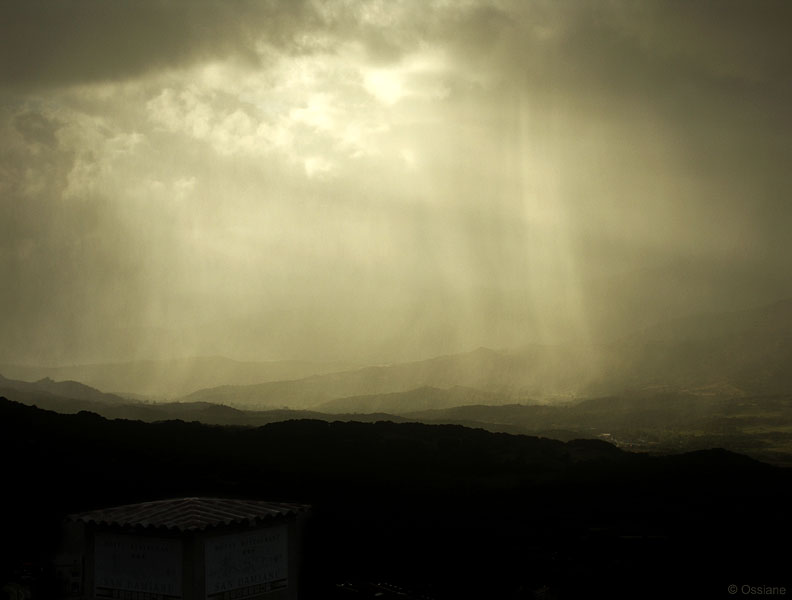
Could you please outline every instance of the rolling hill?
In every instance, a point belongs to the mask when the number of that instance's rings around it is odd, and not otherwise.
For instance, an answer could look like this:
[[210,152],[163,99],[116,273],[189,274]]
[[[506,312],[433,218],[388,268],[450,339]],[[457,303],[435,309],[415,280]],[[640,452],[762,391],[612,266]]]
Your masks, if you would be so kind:
[[7,458],[4,478],[14,486],[0,519],[6,542],[0,550],[0,582],[12,581],[25,565],[39,590],[47,584],[47,567],[64,515],[90,509],[155,499],[194,496],[271,499],[311,504],[312,519],[305,543],[305,574],[314,598],[347,598],[356,591],[341,582],[390,582],[403,587],[421,585],[434,600],[476,598],[586,597],[604,590],[610,598],[651,598],[676,597],[683,588],[687,597],[717,597],[731,581],[781,581],[788,571],[788,556],[773,543],[790,535],[791,470],[775,468],[720,449],[663,457],[629,453],[597,440],[560,441],[493,433],[456,426],[382,423],[327,423],[311,420],[289,421],[246,430],[172,421],[153,424],[106,420],[90,412],[64,416],[0,399],[0,449]]

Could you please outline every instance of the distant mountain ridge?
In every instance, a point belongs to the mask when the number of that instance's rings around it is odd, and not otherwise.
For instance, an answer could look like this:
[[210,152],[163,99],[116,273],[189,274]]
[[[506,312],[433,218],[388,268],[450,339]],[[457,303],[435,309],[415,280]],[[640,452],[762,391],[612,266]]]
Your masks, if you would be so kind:
[[195,421],[207,424],[249,427],[295,419],[307,419],[348,421],[353,420],[364,422],[388,421],[401,422],[409,420],[396,415],[374,412],[367,414],[353,414],[337,412],[332,415],[320,412],[303,410],[277,409],[265,411],[246,411],[226,405],[204,402],[142,402],[104,393],[76,382],[56,382],[46,379],[35,382],[27,382],[8,379],[0,376],[0,394],[11,401],[63,414],[73,414],[86,411],[98,414],[105,418],[149,422],[176,420],[191,422]]
[[620,382],[624,389],[648,388],[652,386],[688,391],[707,393],[708,389],[730,389],[732,394],[782,394],[792,391],[792,299],[786,299],[759,308],[715,314],[697,315],[671,321],[651,327],[608,349],[619,356]]
[[103,392],[99,390],[76,381],[54,381],[49,378],[44,378],[34,382],[28,382],[9,379],[0,374],[0,390],[11,390],[28,394],[42,394],[58,397],[112,405],[125,403],[127,400],[117,395]]
[[[408,394],[419,388],[438,388],[446,391],[458,387],[473,389],[490,398],[480,403],[502,404],[532,398],[545,401],[617,394],[628,392],[677,391],[705,395],[720,393],[730,395],[787,393],[792,390],[792,300],[783,300],[770,305],[743,311],[686,317],[654,326],[616,342],[596,345],[531,345],[506,352],[482,348],[467,353],[443,356],[421,361],[365,368],[285,381],[276,381],[247,386],[225,386],[200,390],[181,398],[185,401],[204,401],[258,409],[286,406],[303,409],[333,408],[335,402],[345,410],[366,412],[363,402],[388,411],[395,399],[374,398],[384,394]],[[351,400],[352,397],[368,397],[368,400]]]
[[132,397],[152,397],[159,399],[181,396],[200,389],[233,383],[238,385],[253,384],[268,381],[301,378],[316,374],[348,369],[352,367],[349,363],[337,362],[320,363],[296,360],[255,362],[249,361],[239,361],[219,356],[159,360],[147,360],[117,363],[48,367],[9,365],[0,365],[0,373],[15,379],[31,381],[47,377],[56,380],[72,379],[100,389]]
[[437,388],[429,386],[424,386],[404,392],[395,392],[377,395],[354,396],[334,399],[317,406],[317,410],[327,413],[360,413],[383,412],[399,415],[410,412],[433,409],[442,409],[468,405],[496,405],[508,401],[495,394],[475,389],[458,386],[446,389]]
[[571,347],[531,346],[518,352],[508,352],[482,348],[466,353],[442,356],[425,360],[318,375],[298,380],[271,382],[248,386],[226,386],[198,391],[183,397],[182,401],[204,401],[227,404],[248,408],[282,407],[317,409],[326,402],[340,398],[391,393],[406,393],[421,387],[449,389],[458,387],[474,389],[498,398],[499,402],[512,401],[516,398],[558,396],[583,386],[592,375],[590,364],[595,358],[590,350]]
[[[567,403],[577,398],[638,394],[677,393],[703,397],[733,397],[792,393],[792,300],[788,299],[758,308],[726,313],[696,315],[659,324],[613,343],[597,345],[530,345],[508,351],[480,348],[469,352],[404,363],[322,372],[342,366],[338,363],[306,363],[291,361],[272,363],[243,363],[220,357],[58,368],[50,371],[66,373],[83,370],[86,376],[141,390],[149,388],[193,389],[203,382],[254,380],[257,384],[209,386],[176,398],[183,407],[174,410],[183,415],[185,405],[217,404],[248,410],[291,409],[347,414],[393,413],[402,414],[467,405]],[[55,382],[48,378],[29,383],[10,379],[0,383],[34,402],[36,393],[89,402],[135,404],[129,401],[76,382]],[[264,377],[282,378],[261,382]]]

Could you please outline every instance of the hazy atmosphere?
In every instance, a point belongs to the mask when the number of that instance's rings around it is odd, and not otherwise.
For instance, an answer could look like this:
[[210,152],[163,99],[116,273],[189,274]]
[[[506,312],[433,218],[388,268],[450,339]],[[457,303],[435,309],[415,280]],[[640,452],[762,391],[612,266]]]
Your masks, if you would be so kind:
[[50,365],[218,354],[241,360],[310,360],[372,363],[422,359],[439,354],[540,343],[608,341],[684,314],[752,308],[792,296],[791,176],[792,4],[779,1],[401,1],[137,2],[3,0],[0,17],[0,361]]
[[227,598],[294,600],[536,600],[782,597],[792,590],[792,234],[792,0],[0,0],[0,455],[7,506],[0,514],[0,599]]

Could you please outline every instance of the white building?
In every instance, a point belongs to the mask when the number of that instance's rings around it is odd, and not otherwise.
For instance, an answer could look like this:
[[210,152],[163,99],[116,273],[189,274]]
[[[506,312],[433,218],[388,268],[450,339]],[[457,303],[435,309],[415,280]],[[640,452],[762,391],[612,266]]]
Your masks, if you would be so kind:
[[309,508],[305,505],[233,499],[201,498],[182,498],[121,506],[71,515],[67,522],[63,550],[56,562],[61,576],[63,597],[84,599],[155,600],[293,600],[299,598],[299,580],[302,532]]

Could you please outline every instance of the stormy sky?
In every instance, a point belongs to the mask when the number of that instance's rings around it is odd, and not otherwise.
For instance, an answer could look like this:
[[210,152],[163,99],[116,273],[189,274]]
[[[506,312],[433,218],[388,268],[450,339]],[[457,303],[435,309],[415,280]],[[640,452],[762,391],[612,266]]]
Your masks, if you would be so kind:
[[0,361],[51,364],[215,354],[244,359],[396,361],[470,349],[568,341],[586,343],[615,338],[668,317],[752,306],[792,295],[792,168],[792,4],[784,1],[608,0],[384,0],[380,1],[2,0],[0,15]]

